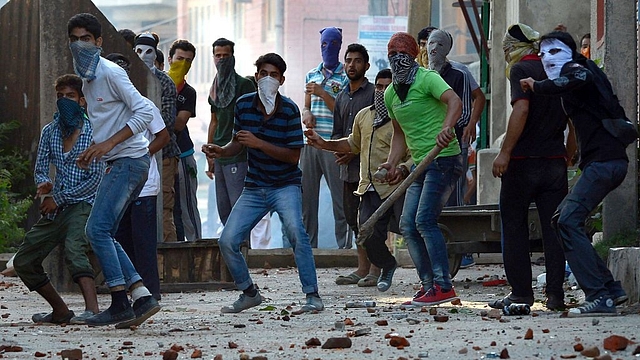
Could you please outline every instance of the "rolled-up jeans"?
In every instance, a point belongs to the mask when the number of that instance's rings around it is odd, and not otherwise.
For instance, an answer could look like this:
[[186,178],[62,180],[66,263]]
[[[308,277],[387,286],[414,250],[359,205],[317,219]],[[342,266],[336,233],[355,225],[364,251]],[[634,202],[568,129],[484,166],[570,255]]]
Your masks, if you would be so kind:
[[301,187],[296,185],[270,188],[245,188],[233,207],[219,240],[220,250],[238,289],[245,290],[253,284],[246,262],[240,251],[241,244],[247,239],[252,228],[271,210],[277,212],[283,222],[282,227],[293,248],[295,261],[298,268],[299,278],[302,285],[302,291],[306,294],[318,291],[317,277],[314,259],[308,235],[304,227],[302,217],[302,200]]
[[148,154],[138,158],[121,158],[108,162],[105,174],[97,191],[93,207],[87,221],[86,232],[94,252],[100,263],[108,288],[124,285],[128,288],[135,282],[142,280],[131,261],[121,246],[114,238],[121,219],[130,203],[137,199],[147,179],[150,161]]
[[438,157],[429,165],[424,173],[417,177],[407,190],[400,222],[400,228],[422,284],[426,289],[437,283],[442,289],[450,289],[452,285],[449,270],[448,255],[444,237],[438,225],[438,218],[443,208],[455,186],[456,182],[462,173],[462,155]]

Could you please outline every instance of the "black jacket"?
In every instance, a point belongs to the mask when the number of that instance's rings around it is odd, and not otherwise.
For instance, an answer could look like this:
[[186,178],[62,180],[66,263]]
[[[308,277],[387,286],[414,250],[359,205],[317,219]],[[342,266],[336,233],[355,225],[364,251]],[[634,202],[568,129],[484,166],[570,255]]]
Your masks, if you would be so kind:
[[605,129],[601,119],[624,116],[624,112],[612,90],[609,81],[596,64],[580,56],[574,60],[564,65],[558,78],[554,80],[547,79],[542,81],[536,81],[534,85],[534,92],[538,94],[561,96],[564,110],[572,121],[575,128],[581,156],[579,168],[582,169],[591,162],[624,159],[628,161],[625,146]]

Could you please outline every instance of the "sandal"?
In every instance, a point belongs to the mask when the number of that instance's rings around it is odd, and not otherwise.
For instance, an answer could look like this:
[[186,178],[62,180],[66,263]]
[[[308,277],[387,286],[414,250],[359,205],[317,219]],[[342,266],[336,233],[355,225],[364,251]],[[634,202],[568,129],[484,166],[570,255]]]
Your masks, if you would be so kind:
[[34,323],[41,323],[58,324],[56,325],[63,324],[69,324],[71,319],[75,316],[74,312],[70,310],[68,314],[64,318],[53,320],[53,313],[39,313],[32,315],[32,319]]
[[358,275],[354,272],[346,276],[341,275],[336,278],[335,283],[338,285],[346,285],[357,284],[364,277],[362,277]]
[[373,274],[368,274],[363,278],[358,281],[357,285],[360,287],[372,287],[377,285],[378,278],[379,277]]

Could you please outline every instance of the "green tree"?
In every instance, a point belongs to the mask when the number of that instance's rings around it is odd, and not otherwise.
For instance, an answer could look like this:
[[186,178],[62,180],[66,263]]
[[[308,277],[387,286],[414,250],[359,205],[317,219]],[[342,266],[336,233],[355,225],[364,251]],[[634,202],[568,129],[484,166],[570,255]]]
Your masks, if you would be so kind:
[[20,126],[18,122],[14,122],[0,123],[0,167],[0,251],[4,251],[16,246],[21,242],[25,232],[20,223],[26,218],[27,212],[32,203],[28,190],[22,193],[18,193],[13,189],[13,185],[23,181],[27,177],[30,172],[30,165],[28,160],[6,141],[8,134]]

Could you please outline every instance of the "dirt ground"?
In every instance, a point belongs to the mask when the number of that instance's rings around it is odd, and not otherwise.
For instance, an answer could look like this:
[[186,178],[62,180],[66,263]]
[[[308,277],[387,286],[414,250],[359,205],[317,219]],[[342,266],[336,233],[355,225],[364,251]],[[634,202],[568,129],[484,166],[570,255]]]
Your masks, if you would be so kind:
[[[178,359],[200,358],[209,359],[477,359],[501,358],[534,359],[586,358],[573,348],[581,344],[584,348],[597,347],[601,355],[605,354],[604,339],[616,334],[631,341],[624,349],[611,354],[612,359],[631,359],[638,350],[640,327],[640,309],[636,304],[618,308],[621,316],[594,318],[563,318],[561,313],[546,310],[541,302],[544,298],[541,289],[536,289],[536,300],[531,315],[494,317],[485,302],[507,295],[508,286],[487,287],[482,283],[492,276],[505,277],[501,265],[478,265],[460,271],[453,282],[461,301],[458,305],[448,303],[429,309],[400,309],[401,302],[410,298],[416,289],[414,269],[397,269],[391,290],[381,294],[377,289],[335,285],[334,280],[338,274],[348,274],[352,269],[318,269],[320,293],[327,308],[321,313],[296,315],[292,313],[303,300],[296,269],[252,269],[252,276],[266,299],[260,307],[237,314],[220,314],[220,307],[237,299],[238,291],[225,291],[163,294],[161,312],[136,329],[120,330],[110,327],[95,328],[75,325],[61,326],[34,325],[31,321],[31,314],[48,310],[43,300],[34,293],[29,293],[17,278],[0,278],[0,301],[2,358],[15,359],[51,358],[60,359],[62,350],[80,349],[84,359],[160,359],[171,354],[170,349],[176,351]],[[65,294],[64,298],[75,312],[84,310],[80,294]],[[371,300],[377,302],[374,308],[344,308],[348,301]],[[345,348],[326,349],[312,344],[325,344],[329,338],[339,338]],[[566,301],[582,302],[581,290],[568,290]],[[100,295],[101,306],[106,307],[110,300],[108,295]],[[534,277],[544,271],[544,267],[534,266]]]

